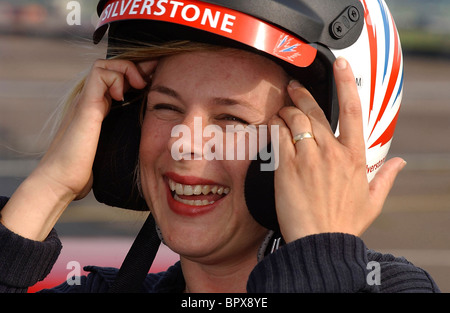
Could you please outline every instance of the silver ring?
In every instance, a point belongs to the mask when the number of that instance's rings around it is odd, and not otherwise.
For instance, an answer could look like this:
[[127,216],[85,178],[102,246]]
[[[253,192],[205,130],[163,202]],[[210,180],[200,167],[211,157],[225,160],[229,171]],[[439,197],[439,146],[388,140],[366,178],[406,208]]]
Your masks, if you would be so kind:
[[292,141],[295,146],[295,143],[304,139],[314,139],[314,137],[312,133],[310,132],[305,132],[298,134],[293,137]]

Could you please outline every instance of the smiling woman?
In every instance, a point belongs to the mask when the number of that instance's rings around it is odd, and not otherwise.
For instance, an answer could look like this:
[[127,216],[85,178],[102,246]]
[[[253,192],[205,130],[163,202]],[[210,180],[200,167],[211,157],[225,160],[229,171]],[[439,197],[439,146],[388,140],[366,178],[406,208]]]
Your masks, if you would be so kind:
[[[121,269],[90,267],[91,273],[74,285],[68,282],[45,292],[104,292],[108,291],[183,292],[356,292],[440,291],[429,275],[406,260],[368,250],[360,236],[379,214],[397,175],[406,164],[401,158],[394,158],[379,166],[377,162],[386,156],[398,114],[403,84],[401,51],[395,27],[383,1],[342,1],[284,0],[144,1],[111,0],[99,2],[100,23],[96,39],[110,26],[107,59],[96,61],[87,76],[75,89],[57,134],[38,166],[9,199],[1,198],[0,251],[0,290],[20,292],[44,277],[53,265],[62,247],[53,226],[70,202],[84,197],[92,188],[98,200],[112,206],[151,211]],[[267,141],[252,150],[250,141],[229,140],[226,135],[204,149],[204,140],[211,137],[214,129],[237,131],[246,127],[265,139],[268,129],[277,170],[266,172],[259,167],[261,158],[253,156]],[[147,274],[160,240],[180,256],[181,260],[162,273]],[[226,37],[218,37],[211,20],[203,25],[200,21],[219,16],[219,12],[237,16],[222,31]],[[205,158],[206,154],[222,149],[224,154],[238,151],[240,145],[245,148],[244,158]],[[178,138],[172,134],[177,126],[196,136]],[[358,71],[363,84],[357,88],[352,67]],[[244,35],[242,26],[257,25]],[[377,167],[367,174],[367,165],[376,163]],[[173,146],[182,157],[173,157]]]
[[[233,267],[234,275],[242,275],[250,269],[242,264],[253,267],[255,255],[267,231],[252,218],[246,206],[244,195],[244,181],[251,158],[247,157],[240,161],[220,160],[206,160],[203,145],[194,138],[184,142],[185,153],[193,158],[174,159],[171,152],[178,140],[171,136],[174,127],[182,125],[193,134],[197,133],[200,124],[195,121],[204,121],[203,127],[216,123],[221,129],[241,123],[223,117],[236,116],[253,124],[268,124],[269,120],[284,104],[285,90],[288,80],[282,68],[265,58],[242,51],[224,49],[214,52],[197,52],[175,55],[160,60],[152,77],[152,86],[164,86],[174,93],[160,92],[161,88],[150,87],[146,111],[142,126],[139,158],[141,186],[143,194],[162,233],[165,243],[181,255],[181,265],[187,269],[198,258],[203,263],[216,263],[225,258],[230,260],[239,259],[242,263],[238,270]],[[192,196],[184,193],[197,185],[210,185],[210,191],[218,185],[217,194]],[[166,182],[171,180],[179,186],[184,185],[183,193],[172,195]],[[218,105],[216,99],[232,99],[237,105]],[[245,289],[246,281],[240,283],[233,282],[231,288]],[[238,141],[234,146],[224,145],[225,149],[237,150]],[[250,237],[245,234],[250,230],[255,235]],[[224,189],[230,192],[220,194]]]

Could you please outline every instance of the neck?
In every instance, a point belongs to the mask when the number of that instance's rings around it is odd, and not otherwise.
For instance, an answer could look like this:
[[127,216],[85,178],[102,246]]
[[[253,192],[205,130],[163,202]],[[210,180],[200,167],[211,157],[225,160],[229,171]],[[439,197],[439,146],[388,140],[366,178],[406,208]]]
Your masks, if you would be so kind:
[[245,293],[248,277],[250,273],[257,264],[256,256],[253,258],[249,258],[235,262],[207,264],[198,262],[182,257],[180,259],[186,284],[186,288],[185,292],[192,293]]

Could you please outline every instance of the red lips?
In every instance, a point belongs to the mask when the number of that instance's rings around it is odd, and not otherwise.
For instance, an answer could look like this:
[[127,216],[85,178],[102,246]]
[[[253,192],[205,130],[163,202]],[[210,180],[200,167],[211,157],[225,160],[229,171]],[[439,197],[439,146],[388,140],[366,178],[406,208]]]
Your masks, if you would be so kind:
[[[193,176],[182,176],[172,172],[165,173],[165,180],[167,184],[167,199],[170,209],[175,213],[183,216],[194,217],[206,214],[214,210],[221,202],[229,192],[229,188],[211,180]],[[174,191],[175,183],[178,189],[178,192]],[[195,188],[195,194],[193,194]]]

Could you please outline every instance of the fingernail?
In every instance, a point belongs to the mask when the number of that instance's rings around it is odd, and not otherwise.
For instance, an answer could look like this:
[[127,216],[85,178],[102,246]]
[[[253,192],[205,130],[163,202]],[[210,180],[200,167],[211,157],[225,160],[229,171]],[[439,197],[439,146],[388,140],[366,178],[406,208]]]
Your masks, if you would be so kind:
[[302,87],[302,85],[296,80],[292,80],[290,81],[288,86],[292,89],[296,89]]
[[343,70],[347,68],[347,61],[342,57],[338,57],[335,62],[337,68]]
[[400,166],[400,170],[402,170],[407,164],[407,163],[404,159]]

